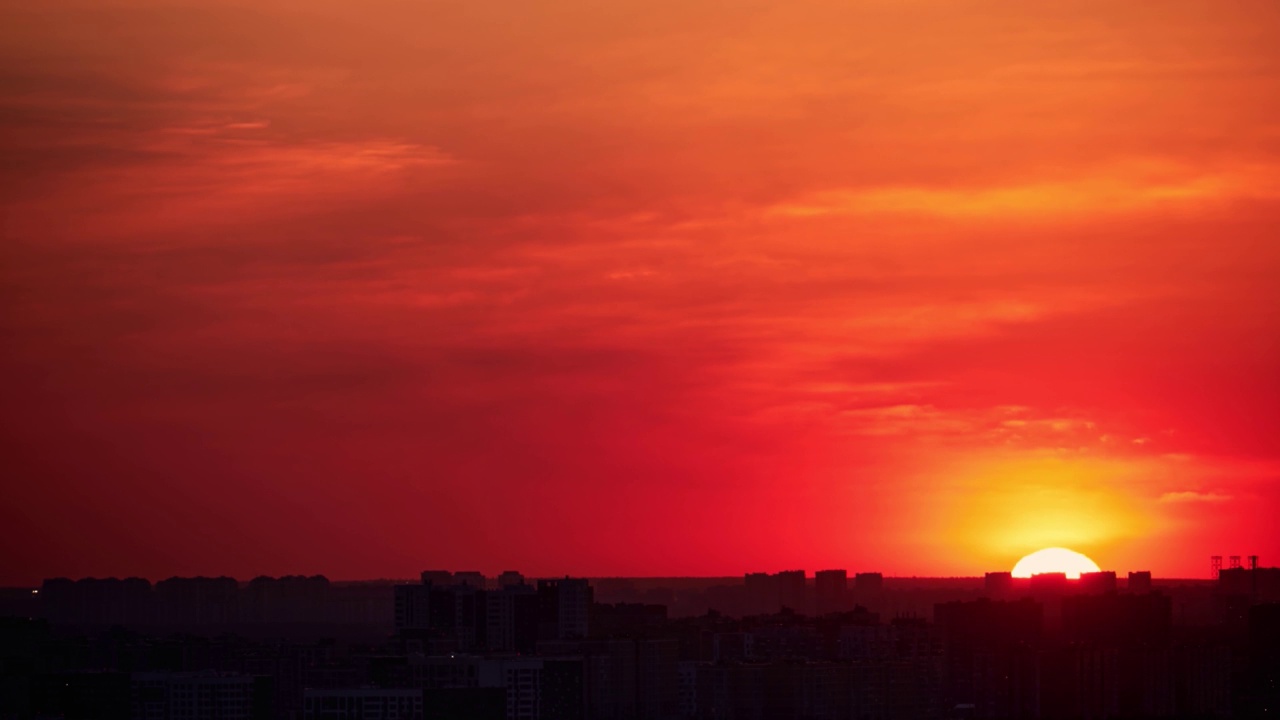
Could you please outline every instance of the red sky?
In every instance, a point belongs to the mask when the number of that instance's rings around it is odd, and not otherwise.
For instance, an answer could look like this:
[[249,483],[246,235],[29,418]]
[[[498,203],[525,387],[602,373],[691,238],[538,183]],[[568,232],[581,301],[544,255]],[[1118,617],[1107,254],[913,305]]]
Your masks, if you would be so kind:
[[1280,287],[1280,5],[1270,0],[1139,3],[918,0],[529,0],[253,0],[0,0],[0,423],[4,465],[0,583],[30,583],[47,576],[325,573],[334,578],[409,576],[426,567],[543,573],[668,575],[832,567],[906,574],[981,574],[1047,545],[1068,545],[1108,568],[1205,577],[1210,554],[1261,554],[1264,564],[1280,562]]

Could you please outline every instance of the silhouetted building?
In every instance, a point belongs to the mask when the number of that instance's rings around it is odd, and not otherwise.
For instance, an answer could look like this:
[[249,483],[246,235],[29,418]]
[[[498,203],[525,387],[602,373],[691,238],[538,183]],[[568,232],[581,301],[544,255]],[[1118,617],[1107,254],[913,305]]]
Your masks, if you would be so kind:
[[417,689],[359,688],[338,688],[334,689],[307,689],[304,693],[303,720],[424,720],[423,690]]
[[771,614],[777,612],[781,607],[778,577],[767,573],[747,573],[744,578],[744,590],[746,598],[745,607],[746,614],[751,615]]
[[573,658],[547,658],[542,661],[539,692],[539,720],[587,720],[587,687],[586,664],[580,656]]
[[1150,593],[1141,595],[1108,593],[1103,595],[1077,595],[1062,599],[1062,627],[1064,639],[1068,641],[1110,647],[1127,647],[1136,646],[1163,648],[1169,643],[1172,620],[1172,607],[1169,597],[1158,593]]
[[1268,717],[1276,715],[1276,708],[1280,708],[1280,603],[1268,603],[1250,608],[1248,615],[1247,674],[1244,680],[1245,684],[1242,706],[1248,717]]
[[129,674],[124,672],[71,672],[38,676],[33,679],[31,686],[31,710],[34,717],[63,718],[67,720],[129,720],[132,716],[132,688]]
[[857,573],[855,576],[855,590],[860,593],[867,592],[879,592],[883,590],[883,574],[876,572],[868,572],[864,573]]
[[994,601],[985,599],[969,602],[950,602],[935,606],[935,620],[946,647],[946,669],[943,696],[948,706],[972,705],[976,717],[1033,717],[1040,705],[1040,683],[1039,654],[1043,629],[1043,608],[1040,603],[1026,598],[1016,601]]
[[809,611],[807,599],[805,570],[791,570],[777,573],[777,580],[780,605],[803,615]]
[[508,652],[533,653],[537,643],[540,601],[536,591],[532,586],[521,584],[510,584],[486,594],[485,611],[485,646],[489,652],[503,653]]
[[394,622],[397,630],[427,630],[430,626],[429,606],[430,602],[430,586],[423,584],[404,584],[394,586]]
[[592,603],[590,626],[592,637],[639,637],[650,633],[661,632],[668,621],[668,606],[657,604],[627,603],[608,604]]
[[542,682],[543,660],[535,658],[495,658],[482,661],[480,668],[479,683],[481,687],[500,687],[505,690],[506,716],[507,720],[537,720],[540,715],[540,691]]
[[457,585],[465,585],[477,589],[487,589],[487,579],[482,573],[475,571],[458,571],[453,574],[453,583]]
[[425,570],[420,573],[420,579],[423,584],[428,584],[442,587],[446,587],[453,584],[453,572],[445,570]]
[[1111,718],[1120,716],[1122,676],[1120,670],[1120,653],[1117,649],[1086,646],[1069,646],[1048,650],[1042,656],[1042,717],[1051,719],[1086,718]]
[[1031,576],[1029,583],[1030,593],[1037,595],[1064,595],[1071,589],[1066,574],[1059,572],[1052,573],[1040,573]]
[[637,717],[641,720],[662,720],[675,717],[679,707],[679,644],[675,639],[649,638],[636,641],[636,679]]
[[169,673],[157,672],[135,673],[131,676],[131,693],[132,717],[148,720],[272,720],[275,716],[271,678],[210,671]]
[[814,589],[815,601],[815,612],[819,614],[825,614],[843,611],[848,603],[848,579],[846,570],[823,570],[815,573]]
[[1218,592],[1225,595],[1247,596],[1261,602],[1280,602],[1280,568],[1270,567],[1261,567],[1252,569],[1234,566],[1221,571],[1218,580]]
[[423,717],[432,720],[506,720],[506,697],[504,688],[455,687],[449,688],[423,690]]
[[1112,571],[1082,572],[1078,581],[1078,588],[1080,592],[1092,594],[1112,593],[1116,591],[1117,585],[1116,573]]
[[156,617],[160,623],[189,627],[203,627],[228,624],[238,619],[239,586],[235,579],[228,577],[203,577],[185,578],[175,577],[158,582],[155,586]]
[[1150,593],[1152,589],[1152,577],[1150,571],[1136,571],[1128,574],[1127,590],[1131,593],[1138,594]]
[[64,578],[44,580],[38,595],[40,614],[52,622],[84,626],[137,625],[155,622],[155,599],[151,582],[140,578],[128,578],[123,580],[116,578],[85,578],[74,581]]
[[[1114,593],[1109,573],[1070,582],[1060,575],[1035,582],[1036,598],[971,600],[1012,582],[1007,598],[1030,586],[999,572],[980,579],[902,579],[867,595],[896,618],[886,625],[866,606],[818,615],[779,611],[784,593],[804,592],[807,607],[827,611],[846,590],[849,604],[857,597],[843,571],[820,571],[808,587],[798,571],[747,576],[743,584],[689,580],[620,579],[606,585],[610,603],[593,603],[597,588],[582,579],[543,580],[531,588],[511,572],[492,589],[476,587],[466,572],[408,585],[331,583],[319,577],[255,578],[233,594],[222,578],[171,579],[146,592],[145,582],[49,580],[31,598],[49,592],[42,611],[75,626],[68,632],[42,621],[0,617],[0,717],[124,718],[375,717],[655,720],[785,720],[995,717],[1016,718],[1263,717],[1276,701],[1280,672],[1280,606],[1262,604],[1267,574],[1225,569],[1218,583],[1169,584],[1159,592],[1142,591],[1142,574],[1130,575],[1129,592]],[[298,622],[300,618],[331,618],[347,590],[353,603],[379,602],[400,631],[388,639],[385,624],[346,629]],[[162,594],[168,617],[152,633],[102,626],[103,619],[129,615],[127,597],[159,609]],[[750,582],[775,611],[743,618],[692,609],[712,598],[744,610]],[[112,603],[109,609],[85,607],[90,598]],[[208,618],[252,624],[231,629]]]
[[327,578],[318,575],[309,577],[303,576],[288,576],[277,578],[263,576],[252,579],[241,593],[240,614],[243,621],[259,623],[320,622],[328,619],[328,604],[330,584]]
[[1013,589],[1013,582],[1012,573],[1008,572],[989,572],[985,574],[984,583],[984,591],[990,596],[994,598],[1001,598],[1010,594]]
[[539,580],[537,584],[537,593],[539,600],[539,611],[540,637],[544,639],[574,639],[587,637],[589,629],[589,610],[593,597],[591,588],[587,580],[566,577],[562,579],[550,580]]
[[677,666],[678,680],[678,698],[679,718],[693,718],[698,716],[698,676],[700,668],[706,664],[696,661],[684,660],[679,662]]
[[473,652],[484,647],[486,639],[485,634],[488,619],[486,605],[490,593],[482,589],[478,589],[467,582],[462,582],[444,592],[450,593],[454,610],[453,623],[453,635],[459,652]]
[[1168,678],[1154,677],[1149,682],[1154,684],[1172,683],[1175,713],[1181,717],[1233,717],[1233,693],[1239,663],[1227,643],[1201,640],[1185,643],[1172,649],[1172,676]]
[[958,601],[939,604],[935,608],[935,622],[950,648],[996,647],[1015,645],[1037,647],[1041,639],[1043,626],[1043,609],[1040,603],[1028,598],[1010,601],[994,601],[986,598],[967,602]]
[[415,655],[409,656],[410,673],[412,680],[411,685],[429,690],[490,687],[501,687],[500,676],[490,673],[488,685],[481,681],[487,677],[484,670],[487,658],[477,655]]

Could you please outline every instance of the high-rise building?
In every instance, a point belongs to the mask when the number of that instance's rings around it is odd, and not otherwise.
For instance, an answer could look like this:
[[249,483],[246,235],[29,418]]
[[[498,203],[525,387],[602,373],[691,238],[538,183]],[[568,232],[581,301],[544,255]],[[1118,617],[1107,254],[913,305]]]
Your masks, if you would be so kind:
[[457,585],[465,585],[477,589],[487,589],[487,579],[481,572],[475,571],[460,571],[453,573],[453,583]]
[[822,570],[816,572],[814,582],[815,612],[819,614],[826,614],[843,611],[847,608],[848,584],[847,572],[843,570]]
[[942,694],[947,706],[972,705],[974,717],[1038,717],[1040,698],[1040,679],[1038,666],[1039,646],[1043,633],[1043,605],[1032,600],[996,601],[984,599],[974,601],[957,601],[938,604],[934,612],[937,629],[944,643],[946,668]]
[[392,688],[352,688],[318,689],[309,688],[304,691],[303,720],[420,720],[424,717],[423,694],[422,689]]
[[[486,648],[491,652],[515,652],[517,586],[511,586],[490,592],[485,604],[485,630]],[[532,595],[532,588],[528,591]]]
[[1152,588],[1152,577],[1150,571],[1137,571],[1128,573],[1128,579],[1127,588],[1130,593],[1143,594],[1151,592]]
[[646,720],[664,720],[675,717],[679,711],[679,642],[674,639],[653,638],[635,641],[637,717]]
[[1122,646],[1162,647],[1169,641],[1172,623],[1172,603],[1168,596],[1158,593],[1139,594],[1125,594],[1080,595],[1063,598],[1062,603],[1062,621],[1064,637],[1072,641],[1097,645]]
[[506,690],[507,715],[507,720],[538,720],[540,716],[540,691],[543,660],[536,658],[521,658],[510,657],[486,659],[480,663],[479,687],[500,687]]
[[878,572],[866,572],[855,574],[855,590],[860,593],[867,592],[880,592],[883,588],[883,575]]
[[1065,573],[1059,572],[1047,572],[1032,575],[1029,582],[1030,591],[1034,594],[1041,595],[1062,595],[1072,588]]
[[446,590],[452,596],[454,612],[453,619],[453,633],[457,649],[462,652],[472,652],[480,648],[485,640],[484,634],[487,626],[486,603],[489,593],[482,589],[478,589],[464,582]]
[[159,672],[134,673],[131,678],[132,692],[132,717],[150,720],[267,720],[274,717],[272,683],[271,678],[230,673],[205,672]]
[[990,572],[986,573],[984,583],[984,590],[989,597],[996,598],[1002,598],[1009,594],[1013,588],[1013,582],[1012,573],[1007,571],[1001,572]]
[[[29,711],[24,714],[13,713],[11,717],[64,718],[92,718],[96,720],[131,720],[131,682],[129,673],[93,671],[89,672],[63,672],[32,677],[29,689]],[[0,691],[0,707],[13,710],[12,696]]]
[[1081,573],[1079,580],[1079,590],[1084,593],[1091,594],[1101,594],[1115,592],[1117,585],[1116,573],[1112,571],[1102,571],[1098,572],[1089,572]]
[[174,577],[155,583],[155,598],[156,616],[161,623],[191,627],[218,625],[234,622],[238,618],[239,602],[239,586],[236,580],[230,577]]
[[745,609],[747,614],[752,615],[770,614],[777,612],[780,606],[780,598],[777,577],[764,572],[747,573],[744,577]]
[[588,717],[586,703],[588,681],[586,663],[583,657],[543,658],[540,677],[539,698],[539,717],[543,720],[584,720]]
[[547,580],[539,580],[537,584],[537,592],[539,600],[539,623],[546,628],[540,635],[547,639],[575,639],[587,637],[589,628],[589,613],[592,600],[592,588],[586,579],[565,577],[561,579]]
[[807,614],[809,610],[807,598],[806,577],[804,569],[778,572],[777,577],[779,596],[779,601],[782,606],[801,614]]
[[403,584],[394,586],[395,618],[395,627],[399,630],[423,630],[430,627],[430,616],[429,612],[430,596],[430,586],[423,584]]
[[242,619],[249,622],[279,623],[286,622],[323,622],[327,617],[330,582],[326,577],[318,575],[309,577],[297,575],[276,578],[264,576],[253,578],[241,592],[240,613]]
[[153,589],[150,582],[140,578],[127,578],[123,580],[114,578],[86,578],[74,581],[64,578],[46,579],[37,595],[42,615],[50,621],[80,625],[95,626],[150,624],[156,620]]
[[453,572],[445,570],[423,570],[420,575],[421,583],[439,586],[449,586],[453,584]]

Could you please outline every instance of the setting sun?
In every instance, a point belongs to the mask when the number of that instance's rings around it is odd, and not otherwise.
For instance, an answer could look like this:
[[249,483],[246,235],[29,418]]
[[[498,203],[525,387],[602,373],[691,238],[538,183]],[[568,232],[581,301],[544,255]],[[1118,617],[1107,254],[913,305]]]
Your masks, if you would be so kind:
[[1064,573],[1068,578],[1078,579],[1082,573],[1097,572],[1101,569],[1095,562],[1083,554],[1063,548],[1047,548],[1030,554],[1020,559],[1011,572],[1015,578],[1028,578],[1034,575],[1046,573]]

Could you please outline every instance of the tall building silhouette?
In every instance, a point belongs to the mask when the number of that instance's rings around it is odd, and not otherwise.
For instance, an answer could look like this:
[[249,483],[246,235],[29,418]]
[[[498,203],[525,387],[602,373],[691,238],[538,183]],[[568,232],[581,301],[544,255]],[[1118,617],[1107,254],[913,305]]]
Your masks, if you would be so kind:
[[589,612],[593,597],[592,588],[587,580],[566,577],[560,579],[538,580],[537,585],[537,594],[539,601],[539,622],[545,629],[540,635],[549,639],[574,639],[587,637],[589,629]]
[[1131,593],[1140,594],[1149,593],[1152,589],[1152,579],[1150,571],[1135,571],[1128,574],[1127,590]]
[[817,571],[814,577],[814,609],[819,614],[825,614],[839,612],[847,608],[848,602],[848,576],[845,570],[834,569]]
[[779,571],[777,578],[780,605],[800,613],[806,613],[810,611],[807,600],[806,576],[804,570]]

